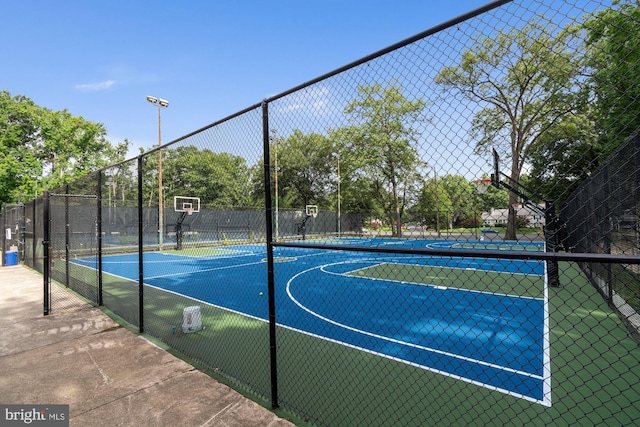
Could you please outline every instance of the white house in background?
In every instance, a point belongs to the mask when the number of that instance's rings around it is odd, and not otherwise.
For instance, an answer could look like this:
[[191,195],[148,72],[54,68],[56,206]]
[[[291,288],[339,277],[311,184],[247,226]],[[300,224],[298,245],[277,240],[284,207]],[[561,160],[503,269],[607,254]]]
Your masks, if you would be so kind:
[[543,213],[537,211],[529,206],[525,206],[519,205],[517,209],[517,215],[527,218],[527,223],[529,228],[537,228],[542,229],[545,225],[545,217]]
[[[543,214],[528,206],[516,205],[515,207],[517,216],[526,218],[527,222],[529,228],[543,228],[545,224],[545,219]],[[486,226],[493,227],[499,225],[503,226],[507,224],[508,218],[508,209],[492,209],[488,212],[483,212],[481,216],[482,216],[483,225]]]
[[493,227],[497,225],[506,225],[508,218],[508,209],[496,209],[492,208],[489,212],[482,212],[481,216],[482,218],[482,222],[484,226]]

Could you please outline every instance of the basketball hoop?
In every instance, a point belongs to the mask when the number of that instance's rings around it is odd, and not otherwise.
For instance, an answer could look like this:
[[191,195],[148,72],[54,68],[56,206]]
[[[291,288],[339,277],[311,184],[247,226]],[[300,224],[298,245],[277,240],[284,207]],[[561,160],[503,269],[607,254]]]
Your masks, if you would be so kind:
[[192,215],[194,213],[199,213],[201,205],[200,198],[196,197],[178,196],[174,196],[174,211],[181,213],[188,213],[188,215]]
[[305,211],[306,209],[306,215],[310,217],[316,218],[318,213],[318,209],[317,205],[306,205]]
[[479,194],[485,194],[487,191],[492,182],[491,179],[475,179],[477,180],[472,180],[471,182],[476,188]]

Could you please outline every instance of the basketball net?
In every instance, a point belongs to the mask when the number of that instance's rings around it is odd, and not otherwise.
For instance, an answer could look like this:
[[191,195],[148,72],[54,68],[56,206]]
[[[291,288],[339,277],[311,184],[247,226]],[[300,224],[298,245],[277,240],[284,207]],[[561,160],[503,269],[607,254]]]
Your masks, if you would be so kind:
[[485,194],[491,184],[491,179],[477,179],[471,181],[472,183],[476,188],[479,194]]

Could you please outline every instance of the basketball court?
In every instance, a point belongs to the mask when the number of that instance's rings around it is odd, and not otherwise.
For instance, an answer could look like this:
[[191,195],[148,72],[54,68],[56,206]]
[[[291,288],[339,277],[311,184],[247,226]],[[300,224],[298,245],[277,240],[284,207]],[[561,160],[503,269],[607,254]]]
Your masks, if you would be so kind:
[[[276,248],[274,253],[276,282],[275,297],[279,326],[287,328],[417,367],[545,405],[550,405],[550,387],[547,294],[544,262],[492,259],[482,258],[480,249],[477,258],[379,254],[361,252],[327,251],[320,246],[316,249]],[[232,245],[220,247],[144,253],[144,283],[156,289],[190,298],[194,305],[209,305],[264,322],[268,320],[266,247],[262,245]],[[138,267],[137,254],[122,254],[103,257],[103,269],[106,274],[128,279],[132,288],[137,287]],[[442,241],[390,239],[334,238],[327,242],[366,246],[425,247],[448,244]],[[482,241],[450,241],[451,248],[481,247]],[[73,263],[94,269],[96,258],[77,258]],[[505,243],[502,250],[522,250]],[[490,243],[492,249],[501,243]],[[528,244],[530,251],[537,245]]]

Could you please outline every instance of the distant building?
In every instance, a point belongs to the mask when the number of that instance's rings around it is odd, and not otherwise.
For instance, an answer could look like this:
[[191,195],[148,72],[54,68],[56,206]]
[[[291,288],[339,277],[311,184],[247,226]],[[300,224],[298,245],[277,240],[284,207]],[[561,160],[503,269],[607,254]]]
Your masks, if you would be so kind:
[[[545,224],[545,220],[544,215],[528,206],[516,205],[515,207],[517,216],[525,219],[528,227],[531,228],[543,228]],[[492,227],[497,226],[503,226],[507,224],[509,209],[492,209],[488,212],[482,212],[482,221],[484,226]]]
[[501,226],[506,224],[508,219],[508,209],[492,209],[488,212],[482,212],[481,216],[482,218],[482,222],[484,226],[493,227],[499,225]]

